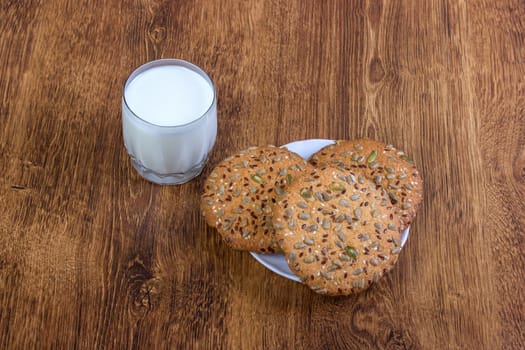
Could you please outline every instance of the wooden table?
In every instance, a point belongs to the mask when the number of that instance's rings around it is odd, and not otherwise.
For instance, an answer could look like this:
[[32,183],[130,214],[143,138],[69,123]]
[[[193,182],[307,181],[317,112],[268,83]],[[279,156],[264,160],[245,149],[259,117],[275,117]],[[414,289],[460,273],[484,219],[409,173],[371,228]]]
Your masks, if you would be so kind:
[[[0,15],[0,349],[204,348],[213,349],[319,349],[418,348],[525,349],[525,3],[521,1],[201,1],[72,2],[54,1],[2,1]],[[366,136],[392,143],[412,155],[425,178],[425,201],[394,271],[366,292],[348,298],[326,298],[267,270],[246,253],[229,250],[199,216],[199,197],[206,174],[224,157],[252,145],[281,144],[308,138],[354,138]],[[183,186],[163,187],[142,180],[132,168],[121,138],[121,93],[124,80],[137,65],[162,57],[178,57],[198,64],[212,76],[218,92],[219,130],[217,142],[202,176]]]

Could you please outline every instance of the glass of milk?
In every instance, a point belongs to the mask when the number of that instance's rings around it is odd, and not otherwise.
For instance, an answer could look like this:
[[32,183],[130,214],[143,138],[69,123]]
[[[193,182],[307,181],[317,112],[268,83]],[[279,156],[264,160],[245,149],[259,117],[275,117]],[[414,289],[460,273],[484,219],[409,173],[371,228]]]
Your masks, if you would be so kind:
[[202,69],[188,62],[178,59],[161,59],[146,63],[135,70],[129,77],[124,86],[122,102],[122,115],[124,143],[134,167],[143,178],[158,184],[180,184],[186,182],[199,175],[216,140],[217,128],[217,113],[215,88],[212,81]]

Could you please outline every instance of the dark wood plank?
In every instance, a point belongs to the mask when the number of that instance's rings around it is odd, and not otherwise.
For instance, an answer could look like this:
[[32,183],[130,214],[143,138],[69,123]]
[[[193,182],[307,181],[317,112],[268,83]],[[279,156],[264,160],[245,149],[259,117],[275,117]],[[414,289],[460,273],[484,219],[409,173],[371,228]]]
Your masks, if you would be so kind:
[[[143,1],[134,3],[54,0],[45,2],[5,2],[0,5],[0,256],[0,348],[229,348],[233,349],[300,348],[524,348],[525,295],[524,291],[525,193],[525,4],[521,1],[361,1]],[[352,138],[367,136],[393,143],[412,154],[425,178],[426,199],[396,268],[378,284],[362,294],[345,298],[325,298],[270,272],[245,253],[229,250],[199,216],[198,204],[202,183],[212,166],[228,155],[253,144],[280,144],[307,138]],[[145,182],[133,171],[122,143],[120,101],[123,82],[136,65],[162,57],[179,57],[203,67],[215,82],[219,100],[219,135],[204,175],[183,186],[161,187]]]

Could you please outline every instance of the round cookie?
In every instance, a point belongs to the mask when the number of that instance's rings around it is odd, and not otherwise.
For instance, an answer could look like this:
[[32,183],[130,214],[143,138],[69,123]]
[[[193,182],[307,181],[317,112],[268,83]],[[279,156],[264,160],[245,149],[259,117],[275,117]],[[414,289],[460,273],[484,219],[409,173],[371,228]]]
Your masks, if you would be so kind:
[[336,144],[327,146],[310,157],[310,162],[315,166],[322,167],[327,165],[363,173],[366,177],[370,179],[390,197],[391,202],[399,208],[403,228],[408,227],[414,218],[423,198],[423,181],[413,161],[402,151],[398,150],[391,145],[386,145],[378,141],[367,139],[337,141]]
[[228,245],[236,249],[264,253],[274,253],[280,250],[275,241],[272,219],[273,213],[273,205],[280,197],[284,195],[286,186],[296,180],[307,169],[312,166],[298,155],[286,149],[273,146],[266,147],[252,147],[226,159],[220,162],[205,181],[204,192],[201,197],[201,209],[208,225],[215,227]]
[[330,295],[346,295],[358,292],[367,288],[393,267],[401,250],[401,240],[400,223],[396,208],[382,192],[369,180],[350,171],[327,167],[322,169],[316,168],[288,188],[287,195],[275,205],[274,224],[279,244],[285,254],[286,260],[290,268],[305,284],[318,293]]

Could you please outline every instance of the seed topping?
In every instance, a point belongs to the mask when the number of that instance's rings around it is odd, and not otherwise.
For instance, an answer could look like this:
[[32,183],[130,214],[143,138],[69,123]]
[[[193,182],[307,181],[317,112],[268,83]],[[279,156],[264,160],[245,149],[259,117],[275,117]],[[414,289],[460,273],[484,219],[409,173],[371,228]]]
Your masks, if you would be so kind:
[[351,246],[346,246],[345,249],[346,252],[349,257],[355,259],[357,258],[359,254],[356,248],[355,248]]
[[255,174],[251,176],[251,179],[257,183],[259,184],[263,184],[264,182],[264,180],[259,175]]
[[374,162],[376,160],[377,156],[378,155],[376,150],[372,150],[367,159],[367,162],[370,163]]

